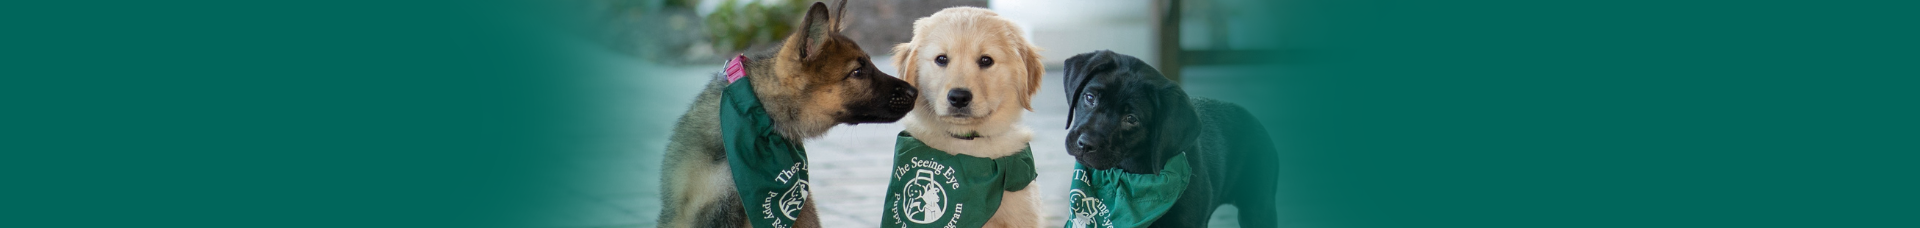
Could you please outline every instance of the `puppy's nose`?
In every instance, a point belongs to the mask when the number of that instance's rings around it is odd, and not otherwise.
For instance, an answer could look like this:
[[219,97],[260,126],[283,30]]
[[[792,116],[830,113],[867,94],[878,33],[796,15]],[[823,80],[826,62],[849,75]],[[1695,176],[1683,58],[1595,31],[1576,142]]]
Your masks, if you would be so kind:
[[953,107],[959,108],[963,108],[967,107],[970,103],[972,96],[970,90],[963,88],[957,88],[950,91],[948,95],[948,99]]
[[914,101],[917,97],[917,90],[910,87],[896,87],[893,92],[893,96],[889,99],[890,110],[898,112],[905,112],[913,110]]
[[1092,142],[1086,137],[1081,137],[1076,140],[1075,145],[1081,153],[1085,153],[1092,152],[1096,144]]
[[917,97],[917,91],[910,87],[896,87],[895,90],[898,96],[903,97],[912,98]]

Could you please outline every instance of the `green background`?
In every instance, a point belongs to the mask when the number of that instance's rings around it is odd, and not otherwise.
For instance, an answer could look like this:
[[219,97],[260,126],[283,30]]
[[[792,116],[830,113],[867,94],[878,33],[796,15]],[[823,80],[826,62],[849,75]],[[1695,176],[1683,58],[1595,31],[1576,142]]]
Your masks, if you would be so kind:
[[1302,53],[1273,78],[1289,88],[1285,131],[1290,145],[1286,196],[1299,206],[1288,212],[1297,225],[1320,227],[1916,227],[1917,157],[1919,90],[1915,4],[1890,1],[1291,1],[1281,23],[1282,42]]
[[[1277,3],[1271,29],[1284,51],[1274,64],[1245,70],[1276,91],[1241,103],[1261,112],[1284,152],[1282,221],[1293,227],[1917,227],[1920,144],[1915,77],[1920,77],[1919,6],[1891,1],[1293,1]],[[584,154],[597,138],[593,69],[576,66],[563,43],[573,25],[564,4],[505,1],[419,2],[91,1],[64,3],[2,3],[0,61],[0,224],[5,227],[429,227],[530,226],[543,214],[553,186],[569,181],[563,160]]]

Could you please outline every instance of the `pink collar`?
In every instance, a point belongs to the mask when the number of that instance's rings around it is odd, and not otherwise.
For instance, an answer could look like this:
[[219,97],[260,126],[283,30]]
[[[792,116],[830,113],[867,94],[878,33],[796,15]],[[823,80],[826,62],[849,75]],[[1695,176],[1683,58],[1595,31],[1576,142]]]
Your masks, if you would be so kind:
[[744,63],[748,59],[742,55],[737,55],[737,56],[729,60],[726,64],[724,71],[726,78],[729,83],[733,83],[746,75]]

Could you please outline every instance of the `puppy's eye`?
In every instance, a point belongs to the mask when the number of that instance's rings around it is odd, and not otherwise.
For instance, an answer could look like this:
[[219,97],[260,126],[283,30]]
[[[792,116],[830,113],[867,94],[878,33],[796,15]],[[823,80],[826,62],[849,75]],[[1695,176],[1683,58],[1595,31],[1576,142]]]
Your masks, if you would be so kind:
[[1096,102],[1095,96],[1093,92],[1088,92],[1083,95],[1086,104],[1088,105],[1086,106],[1094,106]]
[[987,56],[983,56],[978,60],[977,61],[978,63],[981,68],[986,68],[992,66],[994,62],[992,58]]
[[1130,114],[1123,116],[1122,121],[1128,124],[1137,124],[1137,121],[1134,115]]
[[949,62],[948,57],[945,55],[938,55],[934,60],[934,61],[938,66],[943,67],[947,66]]
[[855,69],[846,75],[843,79],[844,80],[851,79],[856,76],[860,75],[861,71],[859,69]]

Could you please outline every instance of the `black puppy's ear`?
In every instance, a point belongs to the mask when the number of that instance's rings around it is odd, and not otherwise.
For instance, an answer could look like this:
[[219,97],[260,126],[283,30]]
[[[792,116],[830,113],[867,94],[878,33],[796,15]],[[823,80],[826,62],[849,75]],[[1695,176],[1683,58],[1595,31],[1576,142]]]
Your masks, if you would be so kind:
[[1069,58],[1065,62],[1063,81],[1067,99],[1070,103],[1067,129],[1071,129],[1073,125],[1073,117],[1081,100],[1078,96],[1083,93],[1082,89],[1093,77],[1095,73],[1111,70],[1114,66],[1112,52],[1107,50],[1079,54]]
[[1167,78],[1157,70],[1138,58],[1126,57],[1127,64],[1133,66],[1130,80],[1136,80],[1147,85],[1152,88],[1155,117],[1150,128],[1153,132],[1158,159],[1167,159],[1191,147],[1196,141],[1201,128],[1197,111],[1184,91],[1179,84]]
[[833,29],[833,21],[828,12],[827,6],[823,3],[819,2],[815,2],[806,13],[797,35],[800,40],[799,55],[802,59],[809,59],[820,54]]
[[1142,70],[1145,77],[1159,78],[1155,86],[1155,106],[1157,119],[1152,123],[1159,125],[1149,129],[1154,129],[1154,139],[1161,156],[1170,157],[1188,148],[1196,142],[1201,126],[1196,110],[1186,93],[1180,87],[1152,69],[1149,68]]

